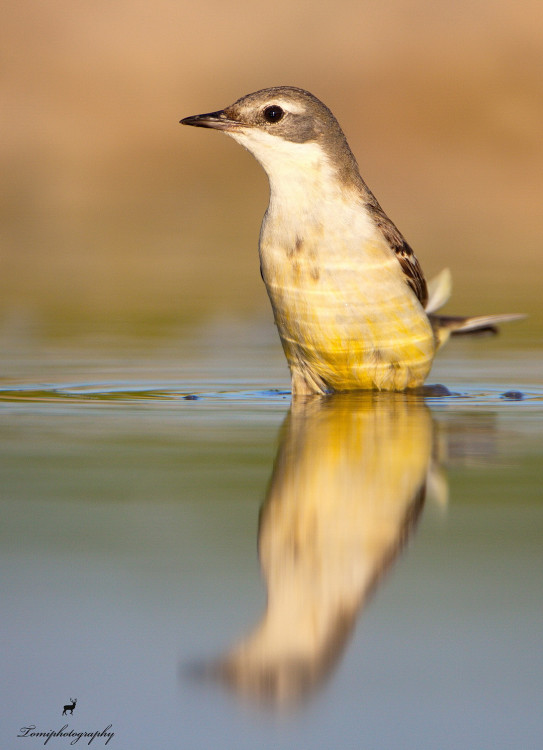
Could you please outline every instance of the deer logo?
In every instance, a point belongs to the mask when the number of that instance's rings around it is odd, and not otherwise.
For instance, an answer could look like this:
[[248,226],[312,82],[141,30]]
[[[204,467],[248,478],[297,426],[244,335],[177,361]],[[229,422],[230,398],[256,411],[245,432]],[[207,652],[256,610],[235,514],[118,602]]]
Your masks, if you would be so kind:
[[71,704],[64,705],[62,715],[66,715],[68,712],[72,715],[77,702],[77,699],[70,698],[71,702]]

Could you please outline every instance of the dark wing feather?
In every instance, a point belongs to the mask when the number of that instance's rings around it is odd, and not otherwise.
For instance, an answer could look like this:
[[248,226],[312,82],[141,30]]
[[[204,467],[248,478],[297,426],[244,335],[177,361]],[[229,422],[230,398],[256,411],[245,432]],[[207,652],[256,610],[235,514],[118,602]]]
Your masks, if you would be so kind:
[[397,228],[382,209],[372,193],[368,190],[366,207],[376,224],[388,243],[394,251],[404,274],[406,282],[415,294],[424,309],[428,300],[428,294],[426,282],[420,265],[412,249]]

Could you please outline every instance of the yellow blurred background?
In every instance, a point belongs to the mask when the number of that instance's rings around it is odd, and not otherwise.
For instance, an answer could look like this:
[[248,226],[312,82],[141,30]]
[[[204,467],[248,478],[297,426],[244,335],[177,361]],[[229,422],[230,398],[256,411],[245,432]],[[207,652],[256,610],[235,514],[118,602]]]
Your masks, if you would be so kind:
[[120,324],[136,331],[222,316],[271,315],[258,270],[257,245],[260,222],[267,203],[267,180],[255,160],[221,134],[178,126],[180,117],[221,108],[250,91],[280,83],[305,87],[328,104],[342,125],[368,184],[415,250],[428,277],[449,265],[455,282],[451,310],[463,313],[526,311],[532,315],[527,330],[540,332],[543,264],[543,8],[540,0],[418,0],[254,3],[110,0],[26,0],[4,4],[0,17],[2,111],[0,157],[2,171],[0,313],[4,327],[27,321],[45,332],[111,329]]

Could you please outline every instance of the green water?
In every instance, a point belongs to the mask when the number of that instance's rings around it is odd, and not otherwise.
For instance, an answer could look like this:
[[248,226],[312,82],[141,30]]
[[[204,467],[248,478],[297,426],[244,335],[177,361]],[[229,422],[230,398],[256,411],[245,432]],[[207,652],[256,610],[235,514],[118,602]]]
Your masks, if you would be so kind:
[[[159,343],[131,340],[9,344],[0,379],[2,635],[2,748],[42,747],[43,738],[17,738],[21,728],[101,730],[112,724],[111,748],[370,748],[540,748],[542,743],[543,633],[543,348],[514,346],[510,339],[453,342],[436,364],[429,382],[445,384],[453,395],[423,398],[357,396],[307,400],[291,408],[286,369],[272,329],[227,323]],[[68,738],[51,738],[46,747],[70,747]],[[60,714],[71,698],[78,698],[73,716]],[[520,400],[503,396],[512,390],[522,393]]]

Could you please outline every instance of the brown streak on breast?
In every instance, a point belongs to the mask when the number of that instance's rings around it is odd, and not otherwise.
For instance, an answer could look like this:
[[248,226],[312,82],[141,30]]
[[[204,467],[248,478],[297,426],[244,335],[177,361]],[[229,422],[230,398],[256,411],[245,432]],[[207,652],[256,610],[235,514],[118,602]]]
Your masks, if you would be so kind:
[[292,258],[295,255],[299,254],[302,250],[304,243],[303,239],[297,236],[294,246],[287,249],[286,253],[288,258]]

